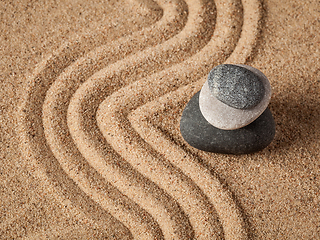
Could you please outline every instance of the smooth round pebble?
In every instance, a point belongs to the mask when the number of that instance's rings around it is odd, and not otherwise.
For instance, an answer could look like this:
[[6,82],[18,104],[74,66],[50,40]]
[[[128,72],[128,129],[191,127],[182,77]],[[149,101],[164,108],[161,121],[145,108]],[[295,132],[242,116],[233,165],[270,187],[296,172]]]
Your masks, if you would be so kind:
[[[255,75],[255,78],[259,78],[259,80],[263,85],[263,96],[259,103],[253,107],[245,109],[239,109],[229,105],[219,100],[210,88],[209,82],[210,84],[209,78],[205,83],[202,88],[200,92],[200,97],[199,101],[200,109],[205,119],[211,124],[215,127],[220,129],[227,130],[233,130],[244,127],[252,122],[260,116],[264,112],[268,105],[271,97],[271,87],[269,81],[265,75],[260,71],[250,66],[237,64],[239,65],[231,65],[239,68],[246,69],[247,72],[250,72]],[[225,72],[224,78],[226,79],[229,77],[228,72]]]
[[228,64],[219,65],[211,70],[208,76],[208,82],[209,88],[213,96],[217,98],[217,99],[231,107],[239,109],[248,109],[254,107],[259,104],[263,97],[265,91],[263,82],[261,78],[253,72],[244,67],[236,65]]
[[269,145],[273,139],[275,134],[275,123],[272,114],[268,108],[254,121],[250,124],[242,128],[234,130],[223,130],[215,127],[208,122],[203,116],[199,107],[199,101],[200,91],[192,97],[192,98],[188,103],[183,112],[180,122],[180,130],[183,137],[188,144],[198,149],[210,152],[232,154],[246,154],[260,151]]

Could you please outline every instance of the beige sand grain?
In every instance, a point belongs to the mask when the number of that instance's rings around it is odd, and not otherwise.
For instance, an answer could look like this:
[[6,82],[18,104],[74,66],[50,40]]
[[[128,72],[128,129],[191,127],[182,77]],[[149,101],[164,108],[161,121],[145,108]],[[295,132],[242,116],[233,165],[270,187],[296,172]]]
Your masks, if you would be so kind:
[[[320,61],[320,3],[316,0],[281,2],[270,0],[133,0],[89,1],[50,1],[33,3],[28,1],[1,1],[0,6],[0,95],[0,186],[0,239],[287,239],[318,239],[320,230],[320,174]],[[186,102],[201,88],[209,71],[220,63],[242,63],[258,68],[269,78],[273,91],[270,107],[276,122],[276,137],[269,147],[255,154],[236,156],[202,152],[189,146],[179,134],[179,120]]]

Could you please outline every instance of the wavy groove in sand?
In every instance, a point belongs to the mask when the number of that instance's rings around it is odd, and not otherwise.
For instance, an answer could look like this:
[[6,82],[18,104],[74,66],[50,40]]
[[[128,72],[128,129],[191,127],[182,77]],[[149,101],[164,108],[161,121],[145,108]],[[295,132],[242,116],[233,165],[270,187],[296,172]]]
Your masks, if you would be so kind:
[[[121,89],[105,100],[97,114],[97,118],[100,129],[107,140],[113,147],[117,151],[132,165],[172,195],[188,215],[197,239],[209,239],[222,237],[220,226],[215,218],[212,210],[212,206],[206,197],[194,182],[189,178],[178,168],[161,157],[156,155],[141,141],[137,138],[132,137],[132,131],[128,130],[128,126],[122,127],[127,113],[138,104],[147,100],[148,96],[142,94],[144,85],[140,88],[141,92],[136,92],[136,83],[134,87]],[[237,6],[233,4],[233,9],[229,5],[236,2],[218,2],[216,5],[218,14],[215,34],[222,34],[224,37],[220,43],[214,36],[212,41],[198,54],[179,66],[175,66],[170,69],[176,72],[176,76],[180,72],[191,72],[201,74],[201,70],[202,62],[198,60],[202,57],[206,49],[211,55],[215,54],[238,40],[236,32],[240,30],[241,22],[236,17]],[[172,72],[168,75],[168,68],[165,72],[160,73],[161,77],[151,77],[155,86],[162,83],[165,86],[169,81],[163,81],[166,75],[176,79]],[[77,109],[70,104],[71,109],[69,113],[74,115],[81,110],[83,112],[84,110],[78,107]],[[229,27],[232,23],[239,27],[234,29],[230,27],[225,28],[221,22],[225,22]],[[219,55],[215,57],[211,56],[206,61],[218,61]],[[75,116],[70,122],[75,123],[79,122],[79,117]],[[156,87],[154,94],[161,94]],[[83,130],[79,124],[75,129]],[[173,83],[179,85],[178,81]],[[131,101],[136,98],[138,101]],[[196,65],[200,67],[193,67]]]
[[[212,66],[222,62],[232,53],[228,61],[244,61],[249,55],[254,44],[249,42],[251,33],[255,34],[258,28],[255,24],[259,19],[259,4],[255,1],[243,1],[244,19],[240,40],[237,42],[242,22],[237,12],[240,8],[237,0],[216,1],[217,15],[217,24],[212,40],[208,42],[211,32],[205,29],[206,21],[212,21],[212,6],[206,1],[187,1],[189,9],[188,22],[174,30],[167,31],[170,24],[177,25],[177,19],[185,19],[183,3],[174,7],[179,1],[172,3],[163,2],[164,18],[148,29],[144,29],[128,38],[120,39],[107,46],[99,47],[66,68],[66,62],[59,67],[65,71],[54,74],[54,64],[65,55],[72,55],[63,50],[54,57],[44,62],[30,82],[29,90],[20,110],[20,130],[23,143],[24,153],[34,166],[29,166],[39,178],[48,181],[48,171],[57,170],[58,177],[49,176],[49,192],[58,196],[62,202],[75,207],[75,211],[79,213],[79,202],[82,198],[91,205],[95,200],[94,209],[89,209],[86,205],[82,211],[90,218],[94,220],[94,211],[104,216],[107,221],[113,222],[111,232],[119,232],[118,238],[156,239],[166,238],[189,239],[195,237],[199,239],[228,238],[232,235],[244,239],[245,235],[241,220],[231,199],[225,198],[227,209],[237,221],[228,223],[225,217],[217,207],[217,199],[208,197],[208,191],[203,184],[211,181],[219,188],[219,183],[207,172],[208,181],[197,180],[192,174],[178,164],[176,160],[163,153],[143,132],[148,128],[163,140],[163,146],[167,146],[167,140],[150,126],[138,127],[146,122],[134,112],[130,117],[134,130],[126,117],[131,111],[151,100],[203,76]],[[138,82],[118,90],[140,78],[140,83],[151,83],[141,78],[153,73],[148,79],[153,79],[156,91],[142,89]],[[196,173],[207,171],[198,165],[188,156],[187,161],[194,164]],[[118,62],[116,61],[148,46],[155,46],[128,57]],[[65,186],[73,186],[70,191],[54,185],[66,181]],[[42,168],[41,160],[43,155],[52,161]],[[94,117],[101,102],[110,95],[100,107],[97,117],[100,132]],[[179,157],[184,151],[174,145],[173,150]],[[164,183],[156,175],[160,172],[168,180]],[[190,59],[179,65],[172,65],[194,54]],[[46,138],[53,154],[46,145],[40,142],[42,138]],[[223,222],[223,231],[218,220],[214,208]],[[125,95],[126,88],[138,95]],[[48,83],[44,83],[44,77],[53,74]],[[139,133],[150,145],[145,144],[135,131]],[[93,223],[104,229],[102,221]],[[43,120],[39,110],[39,106],[43,106]],[[152,171],[147,167],[155,160]],[[58,192],[67,191],[67,198]],[[146,165],[139,164],[136,160],[145,161]],[[78,199],[69,200],[70,196],[78,196]],[[112,106],[108,107],[108,101],[112,99]],[[106,126],[106,118],[112,121]],[[154,71],[164,70],[154,75]],[[180,78],[173,83],[172,78]],[[166,32],[165,38],[159,36]],[[114,127],[107,131],[105,127]],[[199,34],[205,39],[198,39]],[[114,63],[105,68],[106,64]],[[133,42],[136,37],[139,41]],[[200,48],[205,47],[197,54]],[[107,214],[112,214],[116,219]]]
[[[175,163],[182,169],[193,179],[208,197],[214,205],[222,222],[226,239],[245,239],[246,237],[242,220],[241,214],[234,203],[228,190],[223,187],[217,178],[213,177],[209,171],[198,163],[193,157],[177,145],[172,142],[167,136],[156,128],[150,123],[148,118],[156,113],[159,114],[167,107],[173,107],[186,102],[201,88],[206,79],[206,77],[194,83],[184,86],[173,92],[170,92],[161,97],[149,102],[130,113],[128,117],[132,125],[142,138],[156,150]],[[244,63],[250,55],[255,44],[259,29],[259,22],[262,16],[255,10],[261,8],[260,3],[256,1],[244,2],[244,21],[240,38],[237,46],[233,53],[226,61],[226,63]],[[134,91],[135,97],[139,97],[139,94],[152,96],[152,92],[146,93],[146,85],[152,85],[152,90],[159,92],[158,87],[149,79],[143,83],[138,83],[144,86],[143,92],[140,87],[134,86],[137,91]]]
[[[226,239],[246,239],[246,233],[241,214],[230,196],[229,192],[223,188],[218,179],[214,178],[208,170],[195,161],[192,157],[170,141],[147,121],[149,116],[166,107],[169,105],[173,106],[179,102],[185,101],[188,95],[186,93],[192,89],[191,85],[182,88],[175,92],[167,95],[151,102],[140,108],[134,113],[129,114],[129,118],[132,125],[145,141],[179,168],[195,182],[212,202],[218,212],[219,216],[222,221]],[[105,137],[111,142],[121,142],[118,147],[114,145],[114,148],[121,152],[128,152],[122,154],[127,158],[132,158],[133,149],[141,148],[139,152],[135,151],[134,157],[138,159],[146,159],[148,155],[141,146],[141,143],[132,144],[127,140],[129,134],[121,126],[121,119],[125,118],[129,111],[138,107],[141,102],[149,100],[165,93],[165,89],[172,89],[173,85],[169,87],[165,85],[170,85],[170,78],[178,79],[185,78],[186,74],[185,69],[197,70],[190,67],[187,60],[185,66],[181,67],[182,71],[175,71],[171,72],[170,77],[165,80],[168,71],[156,75],[132,84],[127,87],[120,90],[107,99],[101,104],[97,114],[98,123]],[[251,11],[252,6],[254,10],[261,8],[258,2],[252,2],[250,3],[243,3],[245,13],[243,31],[245,33],[252,33],[246,35],[242,34],[237,47],[234,52],[226,62],[243,62],[250,55],[251,51],[242,52],[238,49],[245,48],[252,49],[255,43],[258,27],[260,17],[259,12]],[[191,96],[198,91],[205,80],[200,80],[196,85],[196,89],[192,91]],[[208,44],[208,52],[216,48]],[[180,95],[186,95],[181,99],[176,97]],[[111,107],[109,102],[115,102]],[[109,137],[112,132],[113,137]],[[123,115],[124,108],[126,112]],[[253,25],[251,22],[254,18]],[[189,61],[194,64],[193,60]],[[156,165],[161,166],[158,162]],[[177,81],[173,84],[177,85]]]
[[[59,144],[52,142],[59,138],[59,129],[66,124],[65,119],[56,117],[59,112],[64,108],[61,103],[64,102],[65,108],[69,105],[69,115],[76,111],[72,110],[72,106],[76,105],[77,96],[86,96],[85,100],[89,100],[91,109],[86,109],[85,114],[92,118],[96,109],[103,98],[103,94],[107,94],[111,93],[122,85],[124,81],[133,80],[135,76],[139,75],[136,66],[140,64],[139,71],[143,66],[146,73],[152,64],[153,69],[162,67],[162,63],[169,57],[167,53],[180,48],[186,48],[190,50],[185,53],[182,51],[176,52],[176,57],[180,55],[184,56],[192,53],[192,43],[203,42],[202,39],[197,40],[196,35],[202,33],[204,26],[203,21],[208,21],[208,6],[204,2],[190,1],[189,6],[190,7],[188,21],[183,31],[163,44],[157,46],[138,53],[130,57],[111,65],[107,68],[95,74],[85,83],[78,89],[73,98],[76,100],[68,104],[69,100],[63,101],[58,97],[66,81],[60,83],[53,86],[48,92],[46,100],[43,108],[45,125],[48,129],[47,134],[47,139],[53,139],[51,144],[57,158],[66,159],[62,154],[69,150],[67,146],[65,150],[55,151],[54,148],[63,146],[65,141],[59,141]],[[91,147],[97,144],[93,141],[86,141],[86,138],[76,133],[77,126],[71,126],[75,123],[72,119],[69,123],[70,133],[79,150],[86,158],[91,165],[95,167],[100,174],[120,190],[144,208],[157,220],[166,238],[190,238],[193,233],[186,217],[174,201],[164,193],[160,194],[161,189],[154,191],[147,190],[142,186],[147,184],[147,189],[156,189],[156,185],[146,179],[141,181],[135,181],[129,176],[136,171],[125,171],[129,167],[118,168],[116,164],[120,165],[117,161],[111,160],[109,150],[96,153],[97,149],[103,149],[105,144],[101,144],[101,147]],[[122,216],[122,221],[131,231],[137,231],[139,223],[134,225],[127,220]],[[92,121],[85,129],[91,129],[96,124]],[[82,89],[87,92],[90,92],[90,96],[81,94]],[[65,99],[72,97],[72,94],[64,94]],[[99,135],[99,132],[94,132],[93,136]],[[113,211],[114,216],[119,212]],[[103,142],[102,138],[96,142]],[[62,130],[66,131],[69,129],[65,128]],[[54,87],[59,85],[59,89]],[[113,171],[112,175],[108,174]],[[90,132],[88,136],[92,136]]]
[[[89,57],[81,58],[75,63],[76,67],[72,67],[66,68],[73,60],[83,55],[81,48],[90,46],[94,47],[99,43],[95,40],[98,34],[93,34],[93,36],[84,36],[64,46],[55,54],[44,61],[37,68],[34,75],[29,78],[27,87],[27,91],[21,104],[18,114],[19,129],[22,145],[22,151],[28,160],[27,164],[31,172],[46,185],[45,189],[62,203],[70,207],[73,212],[81,218],[102,229],[110,230],[110,235],[114,235],[120,238],[131,238],[127,229],[119,222],[118,222],[90,199],[91,191],[115,192],[107,188],[93,169],[85,169],[82,173],[79,179],[84,181],[83,185],[89,190],[84,194],[65,173],[56,161],[48,147],[42,142],[45,138],[42,127],[41,111],[45,95],[52,82],[65,70],[64,76],[83,77],[80,73],[84,72],[88,74],[91,72],[97,71],[96,67],[97,61],[105,62],[103,55],[108,56],[115,54],[114,51],[109,52],[103,49],[114,50],[106,46],[100,47],[91,54],[95,61]],[[143,41],[145,45],[158,43],[176,34],[179,29],[179,23],[177,28],[171,28],[178,22],[184,23],[186,16],[185,5],[183,1],[158,1],[164,11],[163,18],[156,24],[139,32],[132,36],[118,40],[114,45],[118,47],[118,53],[129,54],[124,47],[125,45],[132,46],[131,52],[135,50],[135,46],[142,47],[143,43],[136,44],[133,40],[148,33],[148,37],[143,37]],[[74,164],[75,169],[81,169],[81,166],[86,164],[85,161]],[[90,182],[100,182],[97,186],[90,186]],[[104,223],[109,221],[113,222],[109,228]],[[86,200],[85,206],[81,203]],[[42,158],[48,160],[43,162]]]

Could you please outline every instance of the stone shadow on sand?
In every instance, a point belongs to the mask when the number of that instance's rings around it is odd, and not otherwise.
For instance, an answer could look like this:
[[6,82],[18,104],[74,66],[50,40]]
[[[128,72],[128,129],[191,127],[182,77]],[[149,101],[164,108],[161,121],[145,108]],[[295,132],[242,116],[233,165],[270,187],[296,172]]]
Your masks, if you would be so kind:
[[315,96],[315,94],[291,94],[287,96],[279,94],[272,99],[269,106],[276,122],[276,134],[274,139],[270,146],[273,151],[281,151],[286,150],[292,147],[299,147],[308,145],[314,143],[314,141],[319,139],[320,131],[320,98]]

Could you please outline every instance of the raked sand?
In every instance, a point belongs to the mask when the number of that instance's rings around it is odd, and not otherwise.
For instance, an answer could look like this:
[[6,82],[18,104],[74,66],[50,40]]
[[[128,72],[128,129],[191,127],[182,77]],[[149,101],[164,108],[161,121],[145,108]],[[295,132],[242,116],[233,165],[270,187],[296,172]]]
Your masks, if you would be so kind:
[[[320,239],[320,54],[320,5],[319,1],[233,0],[131,0],[90,1],[78,0],[37,2],[21,1],[1,1],[0,6],[0,123],[0,239],[261,239]],[[270,80],[273,93],[269,106],[276,120],[276,136],[271,145],[258,153],[237,156],[202,152],[191,147],[183,140],[179,131],[179,122],[184,106],[202,86],[209,71],[215,66],[223,63],[246,64],[261,70]]]

